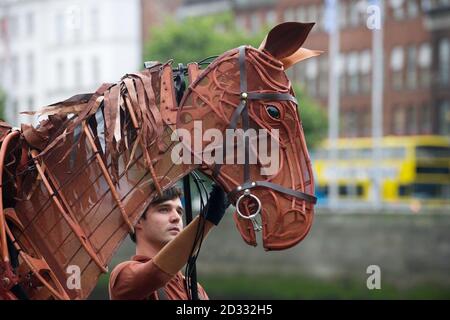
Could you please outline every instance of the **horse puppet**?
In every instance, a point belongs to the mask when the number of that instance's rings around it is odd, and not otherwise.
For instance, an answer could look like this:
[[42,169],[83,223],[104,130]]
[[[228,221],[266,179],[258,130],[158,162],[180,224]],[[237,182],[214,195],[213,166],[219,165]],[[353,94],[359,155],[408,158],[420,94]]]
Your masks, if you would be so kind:
[[[258,49],[246,45],[223,53],[202,71],[197,63],[187,64],[189,85],[178,104],[172,63],[152,63],[141,72],[126,74],[119,82],[102,84],[95,93],[81,94],[45,108],[39,112],[46,117],[35,127],[23,124],[20,131],[1,121],[0,126],[0,271],[0,299],[86,299],[94,288],[100,275],[107,272],[109,263],[113,255],[154,197],[194,170],[198,170],[222,186],[236,210],[233,217],[244,242],[257,246],[256,235],[261,230],[263,247],[267,250],[280,250],[294,246],[304,238],[311,228],[315,201],[312,169],[294,93],[285,71],[295,63],[320,54],[301,47],[314,24],[289,22],[278,25],[270,31]],[[198,142],[195,138],[200,123],[203,130],[222,134],[234,129],[239,143],[235,146],[224,138]],[[262,146],[268,147],[277,163],[273,171],[271,160],[260,156],[256,149]],[[75,269],[81,273],[80,286],[71,286],[70,276]],[[243,161],[236,161],[240,146],[243,151]],[[257,135],[247,135],[252,129]]]

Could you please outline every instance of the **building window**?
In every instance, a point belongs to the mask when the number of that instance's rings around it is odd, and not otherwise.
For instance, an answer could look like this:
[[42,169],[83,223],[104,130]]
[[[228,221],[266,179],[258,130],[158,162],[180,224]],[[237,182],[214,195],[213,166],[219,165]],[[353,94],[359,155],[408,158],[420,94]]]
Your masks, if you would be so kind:
[[99,84],[100,80],[100,71],[101,73],[100,66],[100,61],[98,57],[93,57],[92,62],[92,78],[93,82],[95,85]]
[[305,64],[299,63],[301,64],[295,64],[293,67],[295,74],[295,81],[301,85],[303,87],[305,86],[306,78]]
[[307,22],[307,15],[306,10],[304,6],[300,6],[302,7],[298,7],[296,10],[297,21],[302,22]]
[[360,21],[360,11],[358,3],[354,1],[352,1],[348,4],[350,8],[349,9],[350,16],[349,17],[349,22],[350,26],[354,27],[358,26],[358,25]]
[[61,89],[65,87],[65,69],[64,62],[61,60],[57,62],[56,67],[56,82],[57,80],[56,87],[60,89]]
[[405,18],[404,3],[404,1],[402,0],[390,0],[390,4],[391,6],[394,19],[399,20],[401,20]]
[[57,13],[55,17],[55,37],[56,43],[61,44],[64,40],[65,27],[64,20],[64,15],[61,13]]
[[328,57],[326,56],[321,57],[323,58],[319,58],[319,62],[320,66],[319,67],[319,95],[322,97],[327,97],[328,93],[328,69],[329,71],[328,64]]
[[100,32],[99,25],[100,25],[99,22],[100,17],[98,8],[92,8],[90,15],[91,31],[92,39],[95,40],[97,39]]
[[81,29],[83,25],[81,10],[81,8],[77,5],[72,5],[74,6],[69,6],[65,11],[65,21],[68,37],[71,41],[78,42],[81,38]]
[[236,24],[239,30],[247,30],[246,19],[246,17],[242,15],[236,17]]
[[429,103],[423,103],[420,111],[420,115],[421,131],[422,134],[430,134],[432,130],[432,129],[431,109]]
[[372,121],[371,117],[371,113],[369,109],[367,108],[364,109],[362,124],[363,124],[362,133],[363,136],[370,136],[371,134],[372,123],[370,122]]
[[317,7],[317,20],[315,21],[316,23],[315,27],[317,31],[323,30],[324,28],[324,10],[323,5],[319,4]]
[[432,56],[432,52],[430,44],[426,43],[424,43],[420,46],[418,54],[418,63],[420,75],[419,74],[420,79],[420,83],[421,87],[426,88],[430,87],[431,79],[431,68]]
[[4,83],[5,79],[5,59],[2,57],[0,57],[0,84],[3,83]]
[[360,53],[359,62],[359,67],[361,75],[361,92],[366,93],[370,92],[371,80],[371,57],[370,50],[365,50]]
[[26,30],[27,36],[32,36],[34,32],[35,25],[34,18],[34,14],[31,12],[29,12],[26,17]]
[[394,48],[393,47],[391,54],[390,64],[392,72],[392,86],[395,90],[399,90],[402,89],[403,85],[403,79],[404,57],[404,51],[402,47],[398,46]]
[[417,0],[409,0],[407,1],[406,1],[408,17],[410,18],[414,18],[418,16],[419,10],[419,6]]
[[339,13],[338,18],[339,22],[339,26],[344,29],[347,25],[348,21],[347,17],[348,17],[347,11],[348,13],[348,8],[351,8],[350,4],[345,3],[347,2],[340,1],[339,3],[338,1]]
[[317,95],[317,86],[316,82],[318,73],[318,66],[317,59],[308,59],[306,65],[306,76],[307,80],[306,82],[307,86],[308,94],[314,97]]
[[13,85],[17,85],[18,84],[20,80],[19,66],[19,59],[17,56],[13,56],[11,59],[11,81]]
[[357,52],[353,52],[349,54],[349,55],[347,63],[347,72],[349,76],[349,83],[348,92],[351,94],[357,94],[359,91],[359,73],[358,66],[359,68],[358,58],[358,54]]
[[439,43],[439,63],[438,67],[439,73],[439,81],[442,86],[446,86],[449,84],[450,70],[450,46],[449,39],[441,39]]
[[35,106],[35,104],[33,96],[29,96],[27,100],[27,110],[29,111],[33,111]]
[[27,75],[27,81],[30,85],[34,83],[35,72],[34,68],[35,68],[34,58],[34,54],[31,52],[27,54],[27,71],[26,69]]
[[450,102],[447,100],[440,102],[439,109],[439,134],[446,135],[450,135]]
[[404,108],[401,107],[397,105],[393,108],[394,113],[393,122],[393,133],[396,135],[403,135],[405,131],[405,113]]
[[347,78],[345,65],[346,63],[346,55],[344,53],[340,54],[338,61],[337,70],[337,71],[339,78],[339,84],[340,90],[339,88],[340,93],[344,95],[347,91]]
[[[311,5],[307,7],[307,15],[308,19],[306,19],[310,22],[318,22],[318,11],[316,5]],[[317,31],[317,29],[315,28],[313,28],[312,31]]]
[[18,124],[19,106],[19,102],[17,98],[13,98],[12,103],[12,122]]
[[316,22],[318,19],[318,8],[313,4],[308,7],[308,17],[309,21],[314,22]]
[[350,137],[354,137],[358,136],[358,113],[351,109],[349,110],[344,112],[342,125],[343,125],[342,131],[344,135],[345,136]]
[[266,25],[270,26],[274,26],[277,22],[277,16],[276,11],[272,9],[266,12]]
[[406,132],[407,134],[412,135],[417,134],[417,121],[416,108],[413,106],[411,106],[406,109]]
[[416,61],[417,61],[416,54],[416,49],[415,45],[410,45],[407,50],[407,62],[406,79],[407,87],[410,89],[415,89],[417,84]]
[[286,8],[284,11],[283,16],[284,22],[288,22],[295,21],[295,11],[291,8]]
[[258,32],[260,28],[261,24],[260,17],[258,12],[256,12],[252,14],[250,18],[251,27],[251,31],[254,33]]
[[425,12],[430,10],[431,9],[431,5],[430,0],[421,0],[421,5],[422,11],[424,11]]
[[82,80],[83,82],[82,73],[82,63],[80,59],[76,59],[74,62],[74,88],[82,88],[83,86]]
[[19,27],[19,18],[16,16],[11,16],[9,17],[8,26],[8,30],[7,28],[8,33],[8,37],[11,39],[17,38],[18,37],[20,33]]

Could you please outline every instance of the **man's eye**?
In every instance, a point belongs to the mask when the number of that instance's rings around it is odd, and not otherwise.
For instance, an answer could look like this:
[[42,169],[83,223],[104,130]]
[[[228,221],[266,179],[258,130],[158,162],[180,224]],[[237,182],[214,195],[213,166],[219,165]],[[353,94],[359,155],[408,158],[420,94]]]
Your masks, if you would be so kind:
[[162,208],[161,207],[160,212],[168,212],[168,209],[166,208]]

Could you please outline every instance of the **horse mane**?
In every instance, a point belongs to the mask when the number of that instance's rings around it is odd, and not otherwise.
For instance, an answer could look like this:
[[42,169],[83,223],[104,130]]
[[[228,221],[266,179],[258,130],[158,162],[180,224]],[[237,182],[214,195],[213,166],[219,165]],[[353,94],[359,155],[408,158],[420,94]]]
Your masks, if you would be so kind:
[[[86,133],[78,128],[86,125],[90,127],[97,144],[103,151],[104,160],[111,158],[111,172],[114,182],[118,181],[118,155],[125,150],[131,150],[128,161],[131,161],[135,153],[138,143],[142,143],[143,151],[146,155],[145,159],[149,159],[148,148],[156,142],[161,152],[165,149],[161,142],[164,126],[159,107],[160,101],[161,71],[166,64],[156,63],[152,67],[139,72],[126,74],[116,83],[104,83],[93,93],[75,95],[68,99],[48,106],[37,112],[25,112],[29,114],[36,114],[49,117],[41,122],[36,128],[23,124],[22,129],[26,141],[33,147],[41,151],[39,156],[43,156],[64,143],[67,136],[73,134],[78,129],[79,134],[76,138],[79,142],[81,136]],[[64,160],[68,156],[69,151],[60,160]],[[104,143],[99,142],[103,139]]]

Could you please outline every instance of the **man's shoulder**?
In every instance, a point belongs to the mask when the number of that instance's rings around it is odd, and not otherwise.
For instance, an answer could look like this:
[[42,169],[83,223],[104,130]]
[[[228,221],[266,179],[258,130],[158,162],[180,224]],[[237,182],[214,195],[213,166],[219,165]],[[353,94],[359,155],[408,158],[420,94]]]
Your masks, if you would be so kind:
[[120,273],[125,269],[130,266],[142,263],[142,262],[137,261],[133,260],[128,260],[120,263],[114,267],[110,274],[110,280],[115,280],[115,279],[119,273]]

